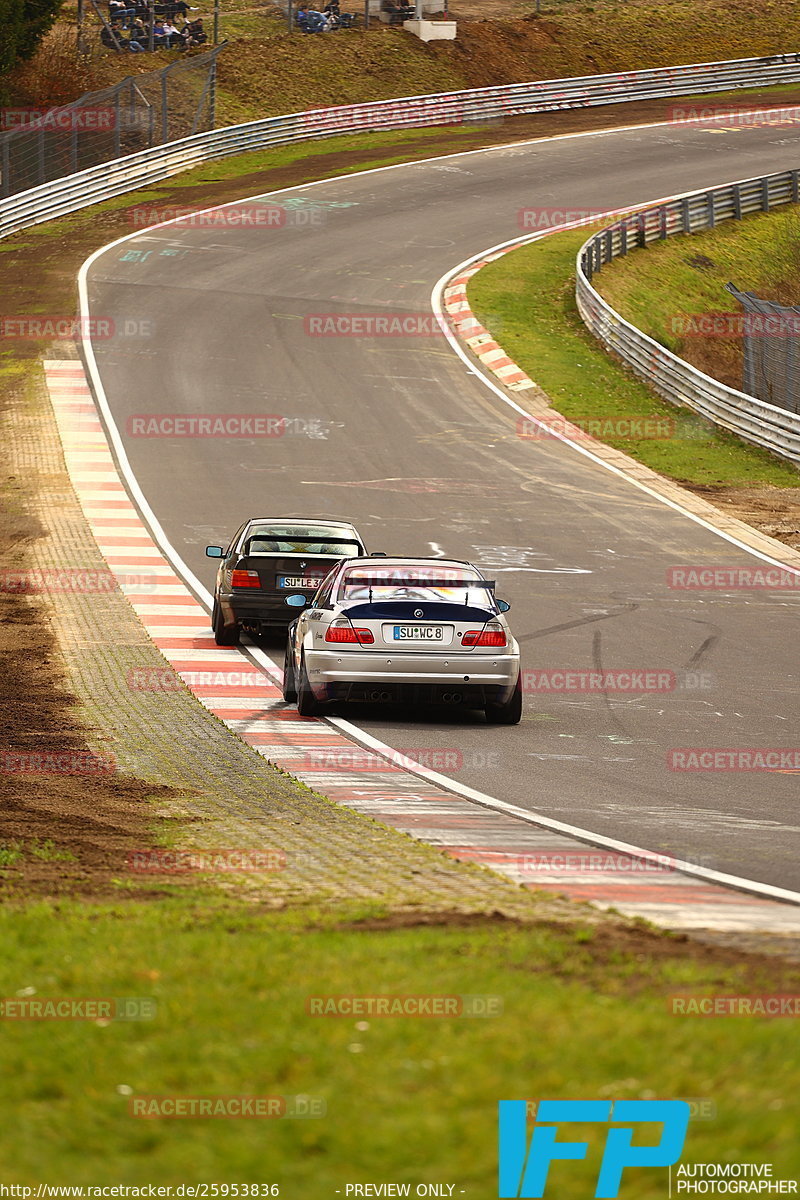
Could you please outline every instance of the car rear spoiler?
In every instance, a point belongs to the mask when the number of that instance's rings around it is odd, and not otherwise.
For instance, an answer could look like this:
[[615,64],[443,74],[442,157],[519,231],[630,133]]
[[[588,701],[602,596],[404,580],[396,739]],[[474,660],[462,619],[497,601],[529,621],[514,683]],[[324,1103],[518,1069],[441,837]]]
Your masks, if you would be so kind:
[[372,577],[368,576],[342,580],[342,585],[346,588],[351,586],[356,587],[370,586],[368,587],[389,586],[403,587],[410,586],[451,588],[460,590],[465,587],[470,588],[482,588],[492,591],[496,590],[496,580],[470,579],[444,579],[403,575],[399,578],[393,579],[385,575]]
[[[240,553],[244,556],[249,556],[251,552],[251,546],[254,541],[279,541],[290,540],[296,542],[305,542],[322,546],[331,545],[351,545],[363,549],[362,543],[355,539],[341,537],[337,538],[311,537],[286,539],[279,536],[271,537],[264,535],[254,535],[245,542]],[[259,553],[270,554],[305,553],[301,551],[270,551],[254,552],[256,557]]]

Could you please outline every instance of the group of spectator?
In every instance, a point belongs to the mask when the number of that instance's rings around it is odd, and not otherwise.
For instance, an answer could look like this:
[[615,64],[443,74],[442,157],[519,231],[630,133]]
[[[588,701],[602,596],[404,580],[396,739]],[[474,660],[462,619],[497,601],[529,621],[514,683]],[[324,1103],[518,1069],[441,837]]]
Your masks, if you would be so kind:
[[320,11],[309,7],[301,0],[295,11],[295,23],[300,30],[305,33],[323,33],[343,28],[353,28],[356,19],[353,14],[340,12],[339,0],[330,0],[324,9]]
[[184,49],[203,45],[208,40],[203,28],[203,18],[188,20],[189,11],[197,11],[197,7],[188,5],[185,0],[161,0],[154,4],[149,4],[144,0],[109,0],[109,27],[104,26],[101,32],[101,41],[104,46],[115,50],[119,48],[136,53],[147,51],[150,46],[150,24],[152,20],[153,49]]

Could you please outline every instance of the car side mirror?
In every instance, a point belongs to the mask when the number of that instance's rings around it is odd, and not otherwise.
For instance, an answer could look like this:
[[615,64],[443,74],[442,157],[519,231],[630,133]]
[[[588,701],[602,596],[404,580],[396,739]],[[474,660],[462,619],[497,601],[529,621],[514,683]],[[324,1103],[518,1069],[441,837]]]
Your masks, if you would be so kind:
[[305,596],[301,595],[291,595],[286,597],[285,598],[285,603],[289,606],[297,608],[305,608],[310,606],[311,601],[307,600]]
[[207,546],[205,550],[206,556],[210,558],[219,559],[224,557],[224,551],[221,546]]
[[504,600],[499,599],[496,601],[498,609],[502,614],[509,611],[511,606],[510,603]]

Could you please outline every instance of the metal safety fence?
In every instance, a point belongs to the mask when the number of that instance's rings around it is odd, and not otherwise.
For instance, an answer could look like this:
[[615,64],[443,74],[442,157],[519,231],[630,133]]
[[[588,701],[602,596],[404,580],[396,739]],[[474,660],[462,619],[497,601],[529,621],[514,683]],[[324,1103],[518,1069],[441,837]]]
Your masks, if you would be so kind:
[[208,161],[263,148],[361,131],[484,122],[524,114],[658,98],[687,96],[800,81],[800,53],[671,67],[618,74],[542,81],[336,107],[274,117],[194,135],[133,153],[23,191],[0,202],[0,237],[165,178]]
[[676,405],[693,410],[719,426],[800,465],[800,417],[796,412],[727,386],[698,370],[624,319],[603,298],[592,285],[592,280],[607,262],[676,234],[689,234],[714,228],[721,220],[734,219],[800,201],[800,169],[763,176],[696,193],[623,217],[592,236],[579,250],[576,267],[576,302],[583,321],[595,336],[662,397]]
[[796,413],[800,413],[800,307],[783,305],[764,300],[749,292],[741,292],[730,282],[725,288],[744,309],[741,334],[743,343],[743,390],[763,400]]
[[161,69],[132,76],[107,89],[87,94],[71,104],[48,110],[7,109],[3,112],[4,124],[13,126],[0,134],[0,197],[6,197],[144,150],[215,128],[216,60],[225,43],[209,51],[177,60]]

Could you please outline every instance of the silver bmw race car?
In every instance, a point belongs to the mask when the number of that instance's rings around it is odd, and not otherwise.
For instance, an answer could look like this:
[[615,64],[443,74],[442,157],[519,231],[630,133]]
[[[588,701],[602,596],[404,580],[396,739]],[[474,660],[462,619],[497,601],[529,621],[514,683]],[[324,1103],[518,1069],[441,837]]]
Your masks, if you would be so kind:
[[510,605],[495,598],[493,585],[471,563],[430,558],[356,558],[343,559],[328,575],[309,605],[290,626],[284,666],[284,699],[296,703],[301,715],[317,715],[326,703],[337,701],[388,702],[409,699],[424,703],[484,709],[488,723],[515,724],[521,720],[522,702],[519,648],[504,617]]

